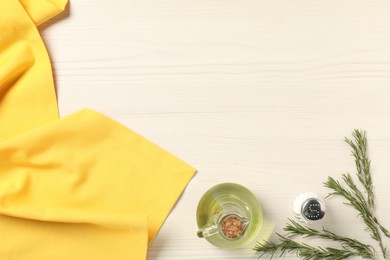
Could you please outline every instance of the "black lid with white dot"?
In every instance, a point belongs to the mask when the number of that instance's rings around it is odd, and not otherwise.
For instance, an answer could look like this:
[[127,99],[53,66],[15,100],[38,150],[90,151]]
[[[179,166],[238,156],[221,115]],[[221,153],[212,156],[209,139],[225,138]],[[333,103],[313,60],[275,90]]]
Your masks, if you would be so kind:
[[321,203],[322,204],[319,200],[315,198],[311,198],[305,203],[304,204],[302,208],[302,215],[307,219],[311,221],[314,221],[322,219],[324,217],[325,213],[321,207]]

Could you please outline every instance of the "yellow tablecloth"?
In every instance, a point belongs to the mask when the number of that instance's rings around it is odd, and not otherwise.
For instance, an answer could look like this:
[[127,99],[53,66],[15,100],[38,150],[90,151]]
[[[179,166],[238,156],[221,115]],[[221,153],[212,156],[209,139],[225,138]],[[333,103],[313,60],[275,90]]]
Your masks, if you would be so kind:
[[36,26],[63,10],[66,0],[2,0],[0,4],[0,192],[0,234],[3,239],[0,245],[0,259],[145,259],[148,244],[155,236],[176,200],[195,172],[193,168],[174,156],[125,127],[94,111],[86,109],[58,120],[57,105],[49,57]]

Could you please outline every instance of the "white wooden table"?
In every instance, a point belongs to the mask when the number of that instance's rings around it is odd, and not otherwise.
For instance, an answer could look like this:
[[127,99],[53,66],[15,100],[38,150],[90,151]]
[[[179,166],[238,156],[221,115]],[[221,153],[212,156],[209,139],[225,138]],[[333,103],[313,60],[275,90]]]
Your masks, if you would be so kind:
[[[390,228],[390,93],[390,2],[386,0],[373,1],[353,0],[302,1],[280,0],[138,0],[72,0],[66,12],[40,28],[53,61],[61,116],[64,116],[85,107],[92,108],[117,120],[196,167],[198,171],[148,250],[148,260],[223,259],[258,259],[249,248],[231,251],[220,250],[197,238],[195,215],[197,203],[204,192],[213,185],[223,182],[238,182],[253,191],[261,203],[266,219],[261,236],[274,238],[273,231],[281,232],[287,217],[293,217],[291,206],[295,196],[304,191],[315,191],[324,196],[329,192],[321,183],[331,176],[338,178],[345,172],[355,173],[353,160],[343,139],[355,128],[367,129],[377,203],[377,213],[384,225]],[[322,224],[334,231],[370,242],[368,235],[353,210],[343,205],[340,198],[327,199],[328,212]],[[284,259],[297,259],[292,255]]]

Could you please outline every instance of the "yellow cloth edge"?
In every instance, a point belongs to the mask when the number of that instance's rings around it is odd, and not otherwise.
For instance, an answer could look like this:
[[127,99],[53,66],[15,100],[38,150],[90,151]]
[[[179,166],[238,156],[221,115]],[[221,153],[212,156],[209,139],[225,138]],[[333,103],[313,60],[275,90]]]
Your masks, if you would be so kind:
[[63,11],[64,11],[66,6],[68,2],[68,0],[19,0],[22,5],[28,13],[33,21],[34,21],[35,25],[38,26],[44,23]]

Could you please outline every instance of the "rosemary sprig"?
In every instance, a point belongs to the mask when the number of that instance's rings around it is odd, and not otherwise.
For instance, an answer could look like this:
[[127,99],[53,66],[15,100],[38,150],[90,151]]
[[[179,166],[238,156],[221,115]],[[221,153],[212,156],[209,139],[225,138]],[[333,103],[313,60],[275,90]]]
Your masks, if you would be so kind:
[[344,182],[348,187],[349,190],[345,189],[340,183],[329,177],[327,182],[325,182],[324,185],[334,191],[328,195],[342,195],[348,202],[347,204],[355,208],[359,213],[358,215],[361,217],[366,225],[371,237],[378,242],[384,258],[387,258],[387,250],[383,243],[380,230],[386,235],[388,235],[388,231],[383,226],[379,224],[375,214],[375,205],[373,189],[373,184],[371,176],[370,167],[371,163],[367,154],[367,142],[366,133],[355,129],[353,132],[354,141],[345,137],[346,144],[347,142],[352,149],[352,154],[355,159],[355,163],[357,171],[358,178],[365,191],[366,195],[363,194],[354,182],[352,178],[349,174],[343,174],[342,177]]
[[[270,254],[271,258],[280,250],[282,256],[287,253],[295,251],[298,257],[305,260],[334,259],[346,259],[352,256],[359,256],[366,259],[375,259],[375,253],[373,247],[362,243],[355,239],[341,236],[330,231],[324,228],[320,231],[302,225],[292,220],[284,228],[288,235],[283,235],[277,234],[279,238],[279,243],[269,242],[258,243],[254,249],[261,254],[260,257],[266,254]],[[367,140],[365,131],[354,130],[352,135],[355,138],[352,140],[345,138],[346,143],[351,147],[357,171],[357,176],[363,191],[358,186],[354,181],[350,174],[343,174],[342,177],[343,184],[329,176],[324,185],[332,190],[328,196],[337,195],[341,196],[347,200],[344,204],[350,205],[358,212],[358,216],[362,218],[367,230],[372,238],[377,241],[381,250],[383,257],[387,258],[387,251],[382,240],[382,234],[390,238],[390,232],[384,227],[379,222],[375,215],[375,199],[372,179],[370,170],[371,162],[368,157],[367,150]],[[294,241],[297,236],[304,238],[309,238],[314,237],[339,242],[341,248],[321,247],[315,247],[307,244]]]
[[295,252],[298,257],[305,260],[339,260],[346,259],[352,256],[358,256],[358,253],[352,251],[348,249],[343,248],[339,249],[327,247],[326,248],[320,247],[314,247],[309,245],[305,243],[300,243],[293,240],[283,235],[277,234],[279,237],[279,243],[270,242],[266,242],[260,243],[259,241],[254,249],[262,254],[258,257],[261,257],[266,254],[270,254],[270,259],[272,259],[277,252],[280,251],[280,258],[287,253]]
[[[288,233],[285,235],[276,234],[279,236],[279,243],[270,242],[258,243],[255,248],[256,251],[261,253],[260,257],[266,254],[271,254],[271,260],[277,251],[281,252],[280,257],[289,252],[295,251],[300,258],[305,259],[346,259],[352,256],[360,256],[365,259],[374,259],[374,249],[370,246],[362,243],[354,239],[338,235],[324,228],[320,231],[304,226],[292,220],[288,220],[290,221],[283,230]],[[314,247],[305,243],[298,243],[292,239],[297,236],[300,236],[304,238],[312,237],[336,241],[340,242],[341,246],[341,249],[326,247],[327,248],[319,247]]]
[[367,151],[367,142],[366,133],[358,130],[354,130],[353,135],[355,142],[345,137],[345,141],[349,144],[352,149],[352,154],[354,157],[357,170],[357,175],[360,181],[364,187],[367,194],[368,200],[368,204],[370,205],[370,209],[372,213],[373,220],[377,225],[386,237],[390,238],[390,232],[380,224],[375,216],[375,211],[374,213],[375,205],[373,187],[373,185],[370,170],[371,162],[368,158]]
[[366,230],[368,230],[372,239],[376,240],[379,244],[384,258],[388,257],[387,256],[386,249],[383,244],[381,236],[379,232],[379,227],[374,219],[373,213],[368,203],[361,192],[354,183],[351,176],[348,174],[343,174],[342,176],[345,183],[346,183],[350,190],[345,189],[339,182],[334,180],[333,178],[329,177],[327,182],[325,182],[325,186],[333,190],[334,191],[328,195],[339,195],[343,197],[348,201],[347,205],[349,205],[356,209],[359,213],[358,214],[363,220],[366,225]]
[[357,171],[357,175],[360,182],[363,186],[367,194],[368,198],[368,204],[371,210],[373,210],[375,206],[374,196],[373,189],[373,185],[370,170],[371,161],[368,159],[367,152],[367,142],[366,133],[355,129],[352,134],[355,140],[351,140],[345,137],[345,142],[349,144],[352,149],[352,154],[355,159],[355,163]]
[[344,249],[349,249],[354,250],[357,254],[363,258],[369,259],[373,259],[375,254],[373,247],[369,245],[364,244],[355,239],[350,238],[341,236],[334,233],[328,230],[323,227],[321,231],[316,230],[302,225],[295,221],[290,219],[290,221],[284,229],[284,231],[287,231],[287,237],[290,238],[297,236],[301,236],[304,238],[312,237],[336,241],[340,242]]

